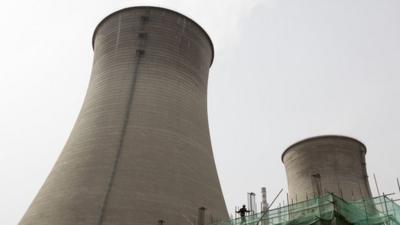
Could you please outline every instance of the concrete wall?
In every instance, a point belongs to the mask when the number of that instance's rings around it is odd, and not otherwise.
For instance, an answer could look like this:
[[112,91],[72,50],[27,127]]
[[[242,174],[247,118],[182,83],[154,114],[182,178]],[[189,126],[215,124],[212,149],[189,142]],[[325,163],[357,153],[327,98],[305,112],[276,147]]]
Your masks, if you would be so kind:
[[100,23],[94,35],[94,60],[91,78],[86,96],[81,111],[71,134],[58,160],[42,188],[23,218],[19,225],[118,225],[154,225],[161,219],[172,225],[191,224],[196,221],[199,207],[206,207],[206,218],[224,219],[228,217],[215,166],[210,140],[207,113],[207,83],[209,70],[213,57],[213,49],[211,41],[203,29],[194,22],[181,14],[166,9],[151,7],[136,7],[119,11],[111,15]]
[[352,138],[340,136],[320,136],[307,139],[294,144],[285,151],[282,156],[282,160],[285,166],[287,175],[289,194],[289,200],[294,202],[301,201],[330,192],[342,197],[346,200],[357,200],[366,197],[371,197],[371,193],[366,170],[365,158],[366,148],[362,143]]

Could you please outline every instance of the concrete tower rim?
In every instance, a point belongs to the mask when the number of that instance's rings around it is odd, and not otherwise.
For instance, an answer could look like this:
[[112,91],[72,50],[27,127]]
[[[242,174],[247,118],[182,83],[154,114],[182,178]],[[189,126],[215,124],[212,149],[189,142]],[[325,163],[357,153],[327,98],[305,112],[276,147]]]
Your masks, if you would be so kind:
[[151,5],[147,6],[136,6],[126,7],[113,12],[102,19],[95,28],[92,37],[92,47],[94,51],[94,48],[95,40],[97,33],[97,32],[102,25],[103,24],[109,19],[115,15],[120,13],[123,12],[134,9],[144,9],[142,8],[155,9],[162,10],[176,14],[180,16],[182,16],[190,21],[195,25],[203,32],[207,39],[210,45],[211,49],[211,58],[210,67],[212,66],[214,59],[214,51],[215,53],[214,46],[212,40],[210,36],[205,30],[205,29],[192,19],[189,17],[181,13],[174,10],[162,7],[154,6],[149,6]]
[[353,137],[342,135],[328,134],[326,135],[322,135],[314,136],[307,138],[303,139],[292,144],[284,150],[281,156],[281,160],[283,164],[284,162],[284,156],[294,147],[298,145],[303,144],[307,142],[316,140],[321,139],[329,138],[346,139],[350,140],[359,144],[363,147],[364,153],[365,155],[367,151],[366,145],[364,143]]

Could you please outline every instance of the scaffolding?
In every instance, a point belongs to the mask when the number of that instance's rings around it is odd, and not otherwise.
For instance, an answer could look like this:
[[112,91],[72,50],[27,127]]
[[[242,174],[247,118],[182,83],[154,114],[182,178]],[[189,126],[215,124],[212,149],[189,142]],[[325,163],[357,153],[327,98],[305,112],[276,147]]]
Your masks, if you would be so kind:
[[258,213],[241,218],[233,219],[228,221],[212,224],[215,225],[309,225],[313,224],[324,225],[346,225],[350,224],[359,225],[400,225],[400,206],[390,199],[385,195],[369,199],[365,199],[357,201],[348,202],[337,196],[331,193],[323,196],[305,201],[284,206],[269,210],[264,213]]

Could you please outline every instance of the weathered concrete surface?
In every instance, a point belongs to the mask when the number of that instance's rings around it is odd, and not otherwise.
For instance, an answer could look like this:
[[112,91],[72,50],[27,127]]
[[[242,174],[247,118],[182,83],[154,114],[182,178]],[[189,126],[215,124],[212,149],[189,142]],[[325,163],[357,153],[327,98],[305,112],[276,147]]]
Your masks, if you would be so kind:
[[357,200],[366,197],[371,197],[371,193],[367,176],[365,160],[366,147],[360,142],[352,138],[341,136],[332,136],[320,136],[307,139],[294,144],[287,149],[282,155],[282,160],[285,166],[287,175],[289,194],[289,201],[302,201],[325,193],[330,192],[342,197],[346,200]]
[[24,225],[155,225],[159,219],[165,220],[167,224],[176,225],[191,224],[196,221],[199,207],[206,207],[206,218],[227,219],[227,213],[216,170],[210,140],[207,113],[207,84],[209,68],[212,62],[213,54],[212,44],[206,33],[195,22],[180,14],[166,9],[151,7],[133,7],[116,12],[100,23],[94,35],[94,60],[92,74],[87,93],[81,111],[67,143],[49,176],[20,223]]

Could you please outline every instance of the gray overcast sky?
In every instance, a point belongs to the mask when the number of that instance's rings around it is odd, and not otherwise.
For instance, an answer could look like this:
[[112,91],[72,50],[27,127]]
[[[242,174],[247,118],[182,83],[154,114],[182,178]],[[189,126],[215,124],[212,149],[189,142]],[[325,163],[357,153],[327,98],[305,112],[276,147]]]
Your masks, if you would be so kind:
[[[279,156],[287,146],[306,137],[324,134],[340,134],[355,137],[367,145],[367,167],[371,179],[373,172],[377,175],[381,192],[398,192],[395,179],[400,176],[400,101],[400,0],[203,0],[133,1],[75,0],[63,1],[41,0],[33,1],[21,0],[1,2],[0,13],[1,34],[0,39],[0,194],[0,225],[16,224],[20,219],[43,183],[65,143],[79,112],[88,84],[92,61],[91,39],[94,28],[101,19],[114,10],[139,4],[162,6],[176,10],[194,19],[207,30],[214,42],[216,51],[214,64],[211,69],[209,87],[209,118],[214,153],[226,202],[231,214],[234,206],[246,202],[246,193],[251,191],[259,193],[261,186],[267,186],[270,201],[281,187],[286,188],[286,176]],[[371,185],[374,195],[377,190]]]

